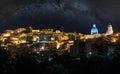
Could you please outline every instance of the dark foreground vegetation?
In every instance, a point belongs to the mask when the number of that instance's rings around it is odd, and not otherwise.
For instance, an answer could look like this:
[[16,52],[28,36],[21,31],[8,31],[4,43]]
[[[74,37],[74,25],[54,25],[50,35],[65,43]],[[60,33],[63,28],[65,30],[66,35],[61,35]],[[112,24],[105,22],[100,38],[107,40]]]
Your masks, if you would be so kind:
[[59,54],[55,53],[51,56],[53,57],[52,61],[48,61],[46,57],[44,56],[43,55],[44,59],[43,61],[40,61],[40,55],[38,58],[36,54],[30,54],[26,52],[24,52],[21,54],[19,55],[17,52],[16,56],[13,56],[13,53],[11,53],[7,50],[3,49],[0,49],[0,74],[7,73],[17,74],[21,73],[22,74],[26,73],[27,74],[31,73],[38,74],[75,74],[73,73],[84,74],[88,73],[91,74],[120,74],[120,57],[119,55],[115,56],[113,57],[115,58],[110,59],[107,57],[102,57],[98,56],[92,57],[85,57],[84,55],[81,57],[76,57],[78,58],[72,57],[68,54],[70,53],[64,53],[61,55],[57,55]]

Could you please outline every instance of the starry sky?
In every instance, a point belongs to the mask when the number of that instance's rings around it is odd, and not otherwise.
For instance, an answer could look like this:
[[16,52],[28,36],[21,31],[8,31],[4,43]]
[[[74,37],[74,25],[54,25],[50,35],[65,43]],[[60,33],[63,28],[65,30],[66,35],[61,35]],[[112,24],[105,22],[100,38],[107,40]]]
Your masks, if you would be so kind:
[[95,23],[98,28],[100,33],[102,33],[106,32],[108,24],[111,23],[112,23],[114,31],[116,32],[120,32],[120,10],[120,1],[118,0],[0,0],[0,32],[2,32],[6,29],[14,29],[20,27],[26,27],[31,26],[35,29],[47,28],[60,29],[61,31],[70,32],[79,32],[85,34],[89,34],[92,26]]

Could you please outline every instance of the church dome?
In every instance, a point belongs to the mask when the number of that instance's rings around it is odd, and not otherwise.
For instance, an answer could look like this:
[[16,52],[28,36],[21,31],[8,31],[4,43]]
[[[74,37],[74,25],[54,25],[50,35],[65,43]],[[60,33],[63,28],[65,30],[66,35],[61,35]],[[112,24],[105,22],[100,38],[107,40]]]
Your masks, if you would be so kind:
[[98,30],[95,24],[94,24],[92,28],[91,29],[91,34],[98,34]]

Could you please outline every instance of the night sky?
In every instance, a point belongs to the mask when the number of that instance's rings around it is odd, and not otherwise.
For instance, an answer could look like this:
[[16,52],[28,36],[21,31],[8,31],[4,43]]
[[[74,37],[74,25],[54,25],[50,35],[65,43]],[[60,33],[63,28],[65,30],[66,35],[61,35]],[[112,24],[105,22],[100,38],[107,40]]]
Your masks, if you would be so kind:
[[100,33],[102,33],[106,32],[107,27],[109,23],[112,23],[114,31],[116,32],[120,32],[120,28],[119,30],[120,24],[120,0],[0,0],[0,32],[3,32],[3,30],[8,29],[14,29],[20,27],[26,27],[31,26],[36,29],[47,28],[60,29],[61,31],[70,32],[78,32],[86,34],[90,33],[90,29],[94,23],[95,23],[98,28]]

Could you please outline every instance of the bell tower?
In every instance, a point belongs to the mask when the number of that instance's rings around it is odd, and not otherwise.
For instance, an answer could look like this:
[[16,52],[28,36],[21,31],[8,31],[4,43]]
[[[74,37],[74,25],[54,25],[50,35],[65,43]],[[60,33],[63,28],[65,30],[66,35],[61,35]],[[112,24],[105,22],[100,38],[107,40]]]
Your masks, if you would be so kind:
[[111,23],[109,23],[108,28],[106,32],[106,35],[110,35],[114,33],[113,30]]

